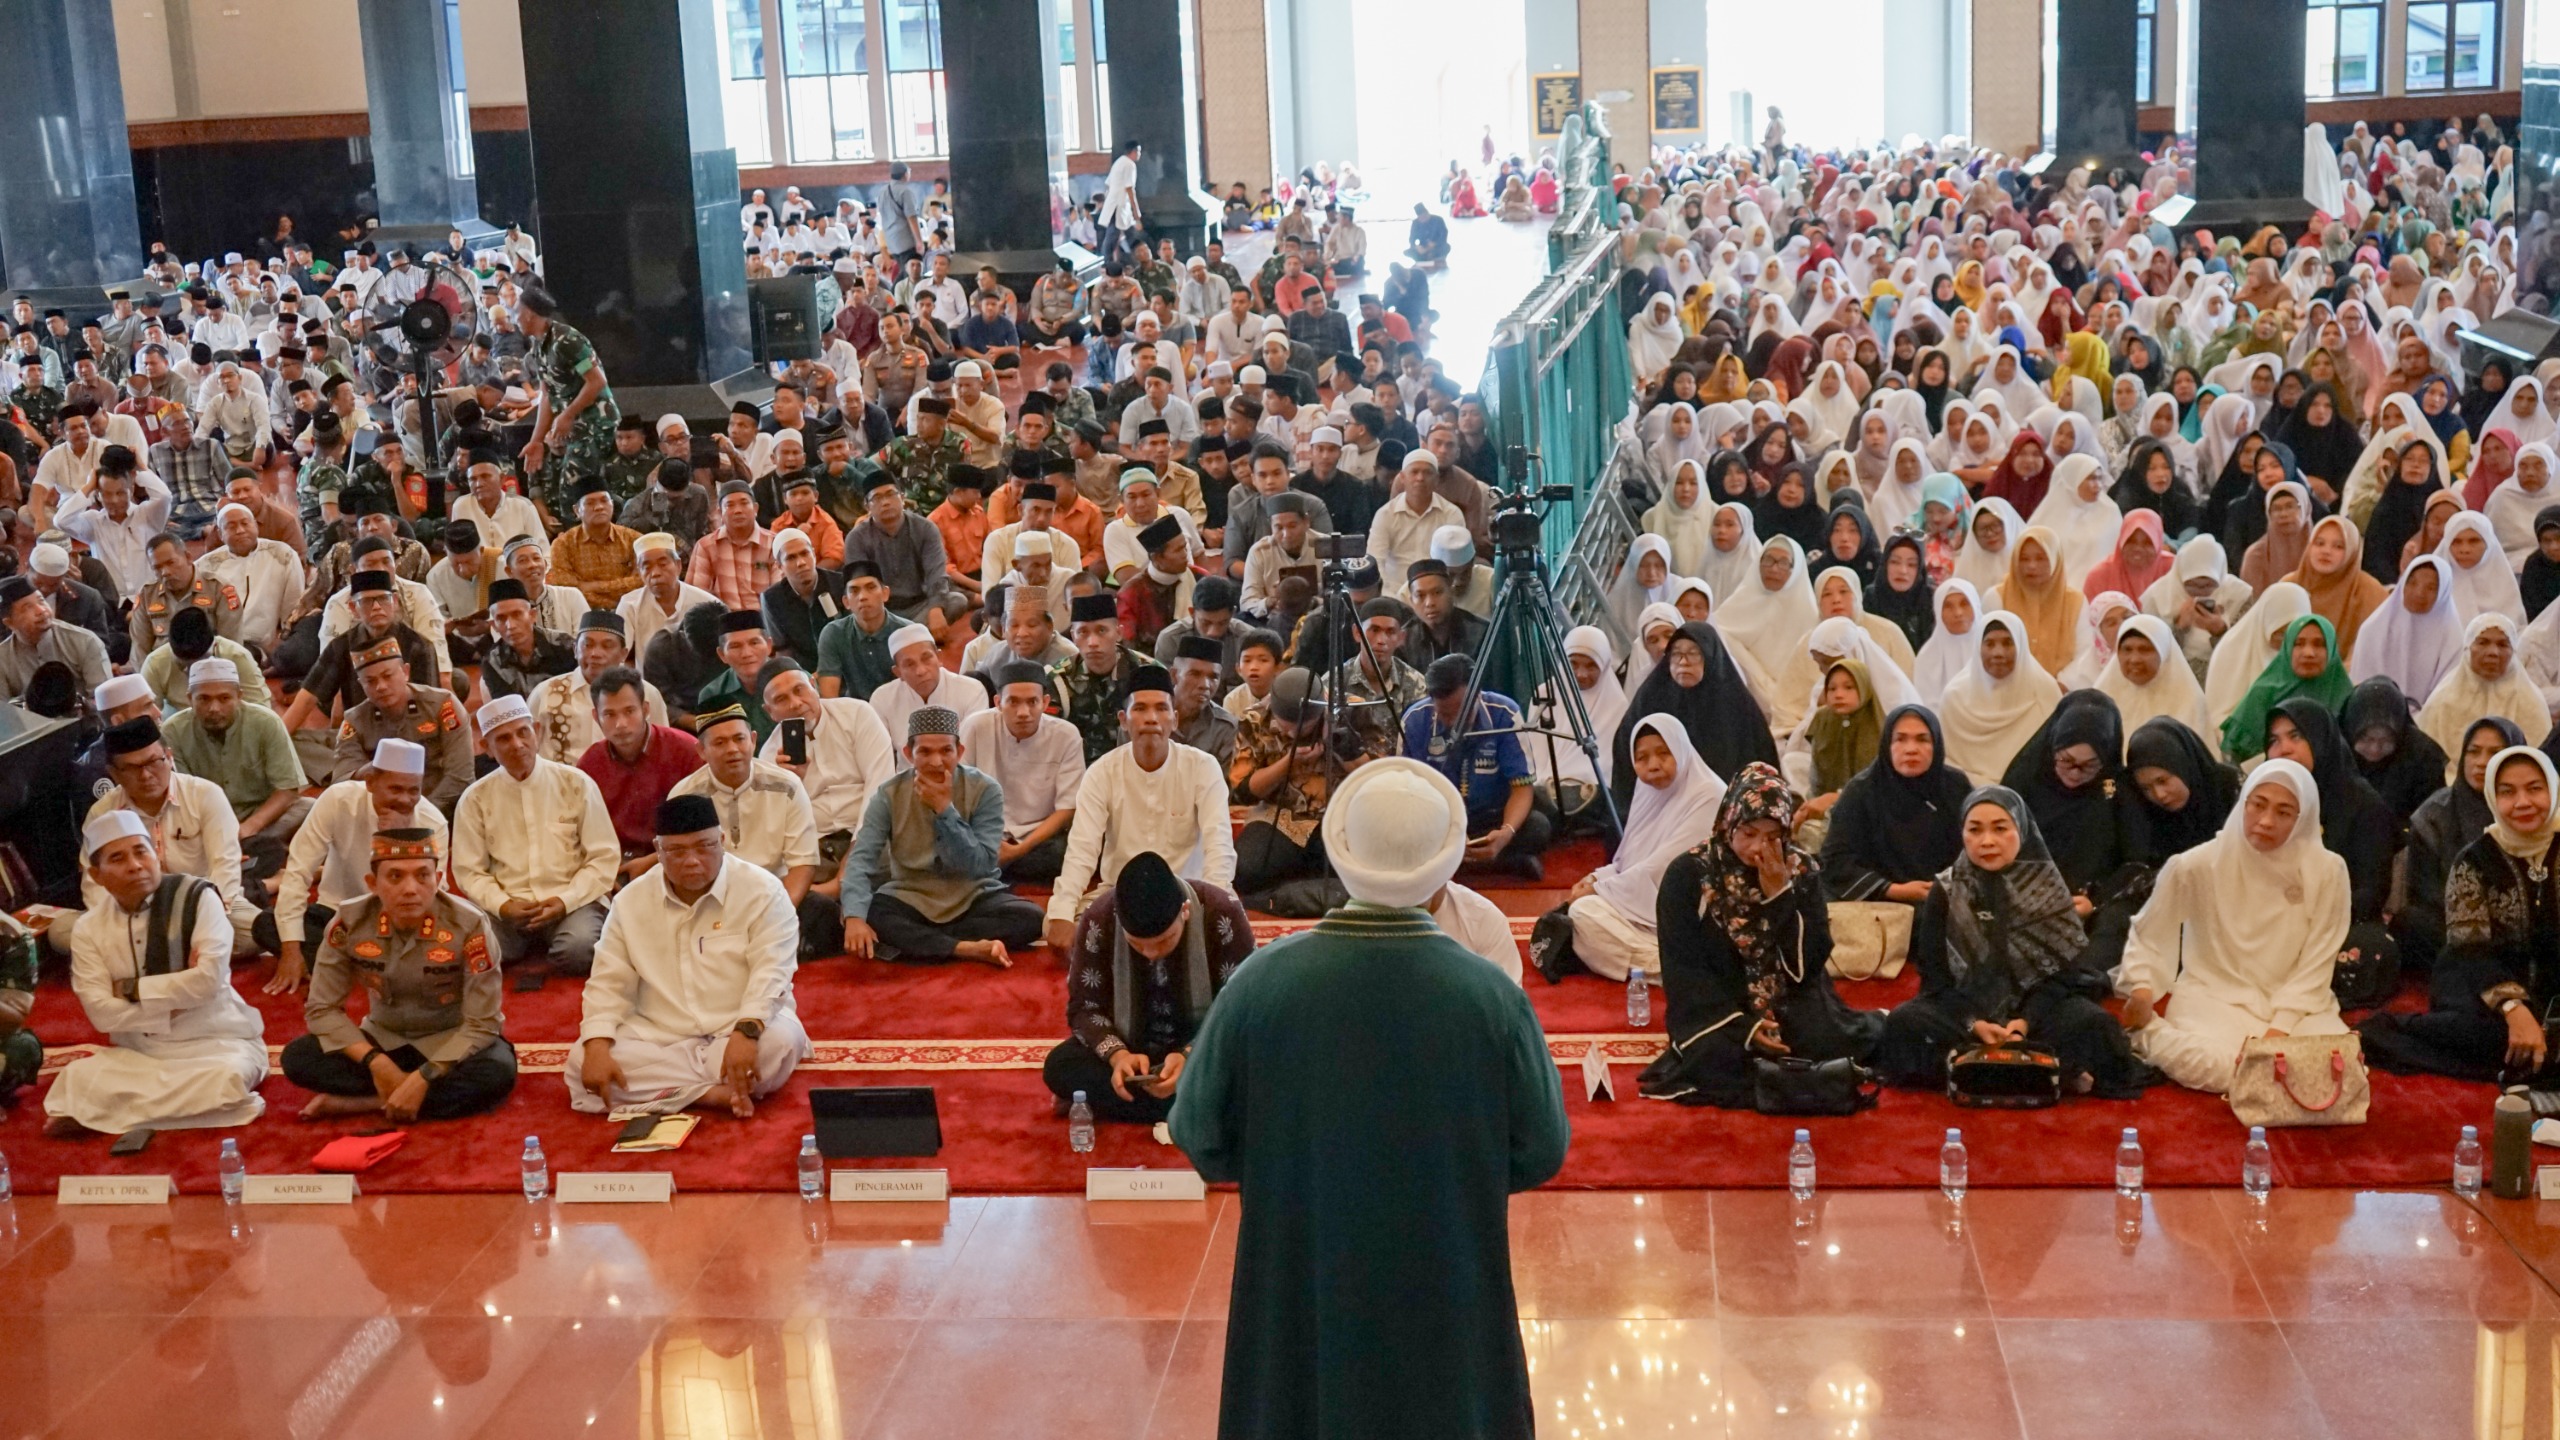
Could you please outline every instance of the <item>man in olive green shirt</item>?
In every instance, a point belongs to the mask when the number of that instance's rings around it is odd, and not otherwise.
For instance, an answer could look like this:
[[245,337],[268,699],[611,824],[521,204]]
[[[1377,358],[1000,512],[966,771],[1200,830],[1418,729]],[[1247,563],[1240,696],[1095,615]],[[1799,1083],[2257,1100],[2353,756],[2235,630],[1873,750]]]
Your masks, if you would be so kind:
[[189,672],[189,709],[173,716],[163,725],[163,739],[179,771],[220,785],[239,820],[244,882],[266,878],[282,867],[291,838],[311,808],[311,801],[301,793],[306,781],[292,737],[271,709],[242,701],[240,677],[233,660],[209,656],[196,662]]

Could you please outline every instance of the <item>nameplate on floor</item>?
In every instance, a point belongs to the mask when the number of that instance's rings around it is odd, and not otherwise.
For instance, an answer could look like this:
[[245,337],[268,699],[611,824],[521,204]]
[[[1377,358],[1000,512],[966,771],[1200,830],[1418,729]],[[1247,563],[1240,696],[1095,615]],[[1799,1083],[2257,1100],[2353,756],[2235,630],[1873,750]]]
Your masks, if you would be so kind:
[[2537,1198],[2547,1201],[2560,1200],[2560,1165],[2546,1165],[2537,1167],[2535,1173]]
[[835,1170],[830,1173],[829,1199],[833,1202],[939,1202],[949,1200],[949,1183],[947,1170]]
[[1205,1198],[1205,1183],[1196,1171],[1186,1169],[1092,1168],[1087,1171],[1087,1200],[1196,1201]]
[[166,1205],[174,1192],[174,1182],[169,1175],[66,1176],[59,1178],[57,1203],[67,1205]]
[[256,1205],[351,1205],[358,1194],[355,1174],[301,1174],[249,1175],[244,1177],[243,1204]]
[[556,1177],[556,1197],[562,1203],[670,1203],[674,1192],[674,1178],[670,1172],[565,1172]]

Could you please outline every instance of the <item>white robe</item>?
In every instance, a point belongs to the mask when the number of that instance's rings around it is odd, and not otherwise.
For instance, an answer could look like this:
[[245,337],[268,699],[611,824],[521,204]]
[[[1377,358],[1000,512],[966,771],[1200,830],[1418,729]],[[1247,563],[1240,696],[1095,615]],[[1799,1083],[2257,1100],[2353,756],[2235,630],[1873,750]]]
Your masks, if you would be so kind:
[[72,987],[90,1024],[110,1038],[111,1047],[73,1062],[59,1073],[44,1096],[47,1117],[69,1119],[93,1131],[115,1135],[138,1129],[216,1128],[249,1124],[266,1108],[256,1090],[269,1069],[260,1015],[231,984],[232,926],[217,895],[206,895],[200,903],[183,971],[139,979],[138,998],[129,1002],[114,994],[115,983],[141,975],[149,915],[130,916],[104,892],[73,924]]
[[1452,881],[1430,913],[1435,925],[1465,948],[1488,961],[1516,983],[1524,983],[1521,951],[1507,916],[1494,903],[1476,891]]

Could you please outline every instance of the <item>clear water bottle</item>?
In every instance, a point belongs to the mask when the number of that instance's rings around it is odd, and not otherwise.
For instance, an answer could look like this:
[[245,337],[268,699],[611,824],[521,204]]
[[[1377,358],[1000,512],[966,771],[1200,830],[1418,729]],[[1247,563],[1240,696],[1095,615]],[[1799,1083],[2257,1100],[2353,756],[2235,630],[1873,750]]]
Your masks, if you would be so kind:
[[236,1139],[226,1138],[221,1141],[218,1163],[221,1194],[226,1203],[238,1203],[243,1199],[247,1170]]
[[2138,1197],[2144,1188],[2144,1156],[2135,1127],[2125,1127],[2115,1157],[2115,1185],[2118,1195],[2126,1197]]
[[1796,1129],[1788,1160],[1788,1181],[1791,1194],[1798,1199],[1810,1198],[1816,1191],[1816,1160],[1808,1129]]
[[[2484,1170],[2484,1151],[2475,1126],[2464,1126],[2453,1156],[2452,1183],[2455,1194],[2475,1198],[2483,1190]],[[0,1198],[6,1198],[5,1164],[0,1162]]]
[[1942,1193],[1949,1201],[1962,1201],[1969,1183],[1969,1156],[1959,1128],[1950,1128],[1946,1131],[1939,1158],[1939,1177]]
[[546,1158],[538,1136],[528,1135],[524,1143],[521,1161],[522,1188],[527,1201],[540,1201],[547,1196],[550,1186],[550,1174]]
[[1093,1116],[1086,1092],[1079,1090],[1074,1093],[1069,1113],[1069,1138],[1071,1149],[1078,1154],[1091,1153],[1095,1143],[1095,1129]]
[[1651,1021],[1651,1008],[1648,978],[1644,970],[1630,965],[1626,993],[1626,1013],[1628,1026],[1632,1029],[1648,1029]]
[[13,1197],[13,1187],[9,1165],[5,1152],[0,1152],[0,1203],[9,1202]]
[[815,1135],[803,1135],[797,1159],[798,1190],[803,1200],[814,1200],[820,1197],[825,1179],[824,1161],[818,1150]]
[[2244,1191],[2253,1197],[2264,1197],[2270,1193],[2273,1183],[2271,1150],[2263,1126],[2251,1126],[2244,1154],[2242,1181]]

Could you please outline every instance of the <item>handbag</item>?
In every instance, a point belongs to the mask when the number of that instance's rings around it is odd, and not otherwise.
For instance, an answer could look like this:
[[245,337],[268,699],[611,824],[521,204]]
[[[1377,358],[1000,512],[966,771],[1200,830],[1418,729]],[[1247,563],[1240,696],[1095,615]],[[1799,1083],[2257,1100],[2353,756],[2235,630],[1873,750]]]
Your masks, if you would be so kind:
[[2058,1057],[2050,1048],[2020,1041],[1995,1045],[1971,1044],[1952,1053],[1948,1062],[1947,1095],[1954,1104],[1971,1108],[2018,1109],[2047,1108],[2059,1104],[2063,1090],[2063,1071]]
[[1793,1056],[1757,1056],[1752,1056],[1753,1108],[1762,1114],[1796,1116],[1847,1116],[1877,1105],[1880,1088],[1876,1073],[1845,1057],[1818,1062]]
[[2370,1082],[2358,1035],[2351,1033],[2335,1035],[2293,1035],[2277,1038],[2253,1037],[2243,1043],[2228,1098],[2236,1118],[2242,1125],[2276,1127],[2338,1126],[2365,1123],[2370,1100]]
[[2351,927],[2333,967],[2332,989],[2342,1010],[2362,1009],[2382,1004],[2396,990],[2400,977],[2398,941],[2379,924],[2367,922]]
[[1835,901],[1826,906],[1833,947],[1825,969],[1835,978],[1847,980],[1893,979],[1903,971],[1909,952],[1916,907],[1894,902],[1866,901]]

